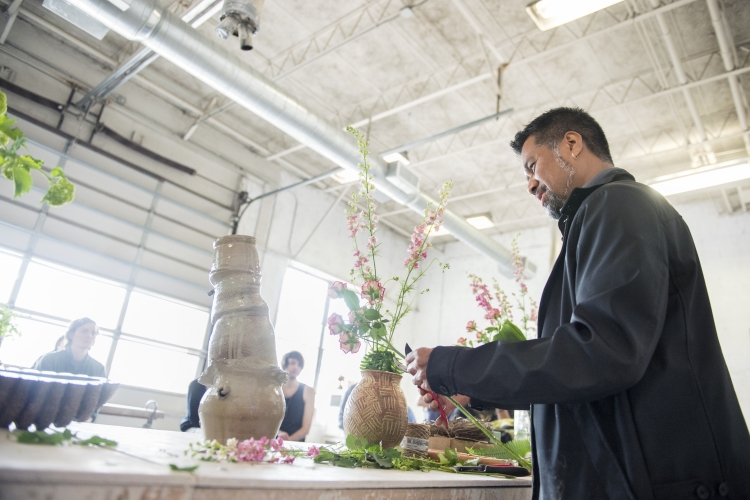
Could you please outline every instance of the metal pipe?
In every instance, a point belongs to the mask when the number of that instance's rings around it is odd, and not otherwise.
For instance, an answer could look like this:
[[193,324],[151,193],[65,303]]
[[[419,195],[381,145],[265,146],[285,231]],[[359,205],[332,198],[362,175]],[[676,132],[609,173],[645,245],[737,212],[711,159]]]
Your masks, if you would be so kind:
[[[171,62],[322,155],[341,167],[356,170],[360,157],[357,147],[351,136],[335,125],[314,114],[284,90],[266,78],[237,56],[229,52],[215,41],[206,38],[153,0],[134,0],[125,12],[105,0],[70,0],[71,4],[126,38],[140,42]],[[501,270],[509,276],[512,272],[512,257],[509,251],[450,211],[446,211],[444,226],[458,239],[497,262]],[[371,162],[376,184],[381,193],[421,214],[429,203],[436,204],[435,200],[421,193],[413,195],[404,192],[385,179],[387,164],[380,158],[373,156]]]
[[[735,66],[735,60],[732,50],[733,41],[731,35],[725,27],[719,5],[717,0],[707,0],[707,4],[712,23],[720,49],[721,54],[725,69],[728,72],[734,70]],[[747,152],[750,154],[750,132],[748,132],[748,125],[746,113],[742,97],[742,90],[737,76],[729,76],[728,80],[740,127],[744,134],[743,137]]]
[[513,112],[513,108],[510,108],[459,126],[453,128],[425,138],[420,139],[404,145],[379,153],[381,157],[394,153],[406,151],[430,142],[432,142],[444,137],[455,134],[462,131],[479,125],[485,122]]

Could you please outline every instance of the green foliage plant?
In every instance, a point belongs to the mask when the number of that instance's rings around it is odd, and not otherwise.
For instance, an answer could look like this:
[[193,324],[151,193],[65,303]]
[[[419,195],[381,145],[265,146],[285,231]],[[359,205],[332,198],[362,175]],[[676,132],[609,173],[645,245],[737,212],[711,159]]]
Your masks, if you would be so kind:
[[6,337],[17,336],[22,335],[13,322],[13,315],[11,309],[3,306],[0,310],[0,340]]
[[52,206],[59,206],[69,203],[74,199],[75,187],[66,177],[62,168],[54,167],[49,174],[42,168],[44,160],[39,160],[27,155],[19,154],[20,150],[26,147],[26,139],[24,134],[14,125],[16,120],[7,117],[7,96],[0,91],[0,167],[5,178],[14,183],[14,199],[30,191],[33,184],[31,172],[36,171],[44,175],[49,183],[48,189],[42,200]]
[[[377,236],[378,218],[375,212],[373,175],[367,158],[369,154],[368,143],[360,132],[349,126],[347,130],[357,138],[359,150],[363,160],[359,165],[360,190],[352,194],[347,211],[347,221],[350,237],[353,241],[355,262],[351,273],[351,282],[362,289],[359,295],[341,282],[335,282],[328,291],[331,299],[343,299],[350,312],[347,319],[335,313],[328,318],[329,331],[333,335],[338,335],[341,351],[357,353],[364,342],[370,347],[361,364],[361,369],[403,373],[399,366],[404,355],[391,344],[395,331],[402,320],[410,311],[415,297],[430,290],[418,291],[417,284],[431,266],[436,263],[444,271],[450,267],[436,259],[427,262],[427,251],[431,245],[427,238],[439,229],[443,222],[443,216],[452,185],[450,181],[443,184],[439,192],[439,202],[435,205],[429,202],[424,211],[422,221],[414,229],[404,262],[405,277],[396,276],[384,281],[378,272],[377,261],[379,244]],[[390,282],[397,291],[393,310],[384,309],[383,299]],[[366,239],[366,243],[358,242],[358,234]],[[365,299],[367,304],[360,306],[360,299]],[[360,202],[366,207],[360,210]]]

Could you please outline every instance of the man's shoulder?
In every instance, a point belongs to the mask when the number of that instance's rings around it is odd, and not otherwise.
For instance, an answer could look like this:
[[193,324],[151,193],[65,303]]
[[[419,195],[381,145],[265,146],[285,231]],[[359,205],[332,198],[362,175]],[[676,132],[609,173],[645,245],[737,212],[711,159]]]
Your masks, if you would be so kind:
[[664,196],[649,186],[632,180],[620,180],[601,185],[582,203],[580,213],[584,213],[588,211],[601,211],[605,213],[621,214],[626,213],[636,207],[649,207],[653,210],[653,214],[663,221],[679,217],[679,214]]

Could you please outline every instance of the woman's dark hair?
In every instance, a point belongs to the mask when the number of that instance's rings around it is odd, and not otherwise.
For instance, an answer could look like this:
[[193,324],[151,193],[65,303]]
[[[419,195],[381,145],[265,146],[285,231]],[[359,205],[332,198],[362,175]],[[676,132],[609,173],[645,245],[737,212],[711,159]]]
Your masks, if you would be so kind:
[[[97,325],[95,321],[87,317],[83,317],[75,320],[70,323],[67,332],[65,333],[66,343],[66,347],[71,342],[73,334],[77,331],[77,329],[86,324],[91,323]],[[96,334],[98,334],[98,326],[96,329]]]
[[550,110],[537,117],[516,134],[509,146],[520,156],[524,144],[528,138],[533,136],[536,144],[542,145],[555,151],[567,132],[572,131],[580,134],[586,147],[598,158],[605,162],[614,165],[610,152],[608,142],[603,130],[596,120],[582,109],[578,108],[559,107]]
[[294,359],[298,361],[299,368],[304,368],[304,359],[301,353],[297,351],[292,351],[285,354],[282,359],[282,368],[286,368],[288,364],[288,359]]

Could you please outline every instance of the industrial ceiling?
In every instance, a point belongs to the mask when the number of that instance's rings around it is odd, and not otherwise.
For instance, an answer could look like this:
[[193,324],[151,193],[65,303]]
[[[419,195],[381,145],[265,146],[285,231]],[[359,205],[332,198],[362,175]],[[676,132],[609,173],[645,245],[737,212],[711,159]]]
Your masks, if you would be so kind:
[[[462,216],[489,213],[496,225],[486,233],[547,224],[543,210],[525,191],[523,174],[508,144],[515,132],[540,112],[555,106],[580,106],[594,115],[608,134],[615,163],[643,181],[667,174],[750,156],[746,112],[750,81],[750,3],[744,0],[679,0],[671,2],[628,0],[542,33],[523,10],[528,0],[403,0],[341,1],[265,0],[252,51],[241,51],[235,38],[224,41],[225,46],[316,113],[343,127],[352,123],[368,135],[373,152],[384,152],[431,137],[508,109],[508,113],[407,149],[410,166],[421,178],[421,190],[432,193],[448,178],[455,186],[451,209]],[[212,155],[239,170],[269,181],[268,163],[247,161],[260,156],[303,179],[333,170],[335,164],[160,57],[123,82],[111,76],[144,47],[110,31],[99,41],[42,6],[42,0],[4,1],[19,16],[7,33],[0,60],[24,58],[31,67],[76,86],[74,95],[52,95],[40,84],[31,90],[59,102],[69,101],[71,113],[107,116],[115,111],[164,134],[171,140]],[[214,40],[219,19],[212,2],[185,1],[159,3],[177,15],[214,13],[195,29]],[[409,233],[418,216],[392,200],[379,209],[388,223],[401,234]],[[115,81],[104,112],[90,91],[105,81]],[[319,189],[337,191],[342,183],[331,177],[315,183]],[[714,196],[731,208],[725,188],[699,194]],[[110,119],[128,136],[127,120]]]

